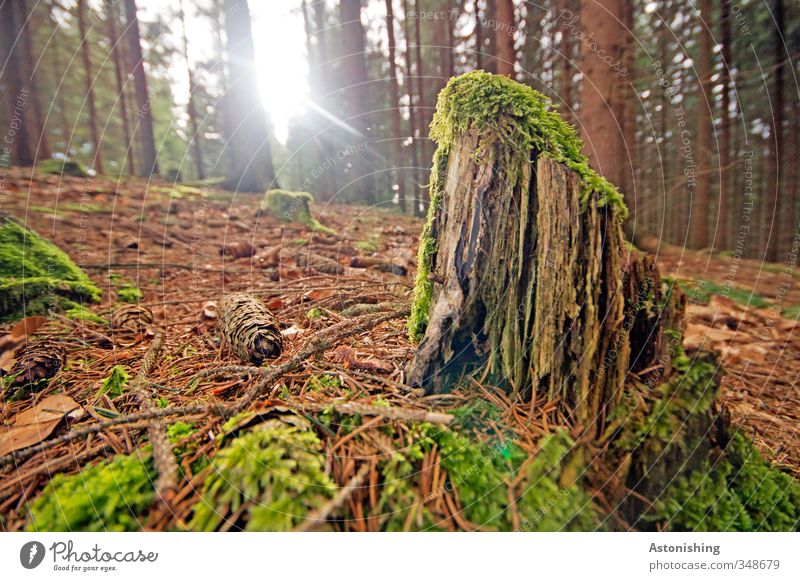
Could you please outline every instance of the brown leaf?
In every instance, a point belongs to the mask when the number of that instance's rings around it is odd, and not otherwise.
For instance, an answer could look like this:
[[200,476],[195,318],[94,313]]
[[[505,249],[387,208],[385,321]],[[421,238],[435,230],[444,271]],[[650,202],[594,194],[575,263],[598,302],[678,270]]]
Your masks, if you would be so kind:
[[65,417],[76,419],[82,415],[82,407],[70,397],[63,395],[54,395],[46,398],[37,405],[22,412],[16,416],[14,424],[10,427],[0,428],[0,456],[38,443],[49,437]]
[[252,257],[255,253],[255,249],[249,241],[240,241],[227,244],[222,247],[219,252],[221,256],[228,256],[234,258],[247,258]]
[[336,295],[338,291],[334,289],[316,289],[309,291],[303,295],[303,301],[318,301],[326,299],[332,297]]
[[32,316],[24,319],[15,325],[8,334],[0,338],[0,368],[9,372],[15,361],[17,348],[30,336],[34,334],[40,327],[47,323],[48,319],[44,317]]

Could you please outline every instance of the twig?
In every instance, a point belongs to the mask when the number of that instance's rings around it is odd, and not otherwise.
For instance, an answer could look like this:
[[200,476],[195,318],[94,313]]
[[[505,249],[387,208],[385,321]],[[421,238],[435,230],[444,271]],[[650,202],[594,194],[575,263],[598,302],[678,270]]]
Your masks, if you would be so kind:
[[[178,467],[171,445],[167,436],[164,422],[159,417],[152,417],[148,423],[148,435],[152,449],[153,459],[158,475],[156,490],[158,496],[165,504],[177,488]],[[159,333],[155,337],[145,356],[141,367],[131,384],[131,392],[138,400],[144,412],[150,412],[156,409],[149,387],[150,383],[148,376],[152,371],[160,356],[163,345],[163,334]]]
[[294,528],[294,532],[309,532],[319,525],[323,524],[332,513],[343,505],[355,491],[356,489],[360,487],[370,470],[370,463],[364,463],[359,470],[348,482],[345,486],[341,488],[331,500],[318,510],[310,513],[301,524]]
[[377,406],[352,402],[346,402],[338,404],[304,403],[299,405],[298,409],[302,411],[313,411],[320,412],[328,410],[332,410],[347,415],[380,416],[394,420],[417,421],[443,425],[447,425],[454,420],[454,416],[450,414],[437,412],[430,412],[426,410],[383,405]]

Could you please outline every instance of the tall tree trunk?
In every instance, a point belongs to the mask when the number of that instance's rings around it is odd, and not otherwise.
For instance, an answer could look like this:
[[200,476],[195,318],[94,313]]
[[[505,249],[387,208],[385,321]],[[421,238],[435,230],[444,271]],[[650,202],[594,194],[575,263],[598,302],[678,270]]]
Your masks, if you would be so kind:
[[246,0],[225,0],[226,51],[229,74],[229,87],[226,102],[230,119],[228,142],[230,166],[224,185],[227,189],[239,191],[262,192],[268,187],[276,187],[275,176],[271,157],[269,124],[259,96],[249,7]]
[[419,113],[414,102],[415,94],[415,83],[412,71],[412,55],[411,48],[412,44],[411,29],[409,22],[409,0],[403,0],[403,10],[405,14],[403,22],[403,30],[406,48],[404,56],[405,62],[405,71],[404,81],[409,107],[409,133],[412,137],[411,149],[414,187],[412,201],[415,215],[421,215],[422,208],[419,191],[420,186],[423,182],[420,171],[419,154],[419,147],[421,136],[417,136],[417,117]]
[[179,16],[182,29],[183,55],[185,59],[189,93],[188,94],[187,111],[189,118],[192,134],[191,140],[198,179],[202,180],[205,179],[204,165],[202,151],[201,136],[194,101],[195,83],[189,55],[189,46],[186,28],[184,5],[183,0],[179,0]]
[[719,17],[722,64],[721,79],[722,89],[719,156],[720,171],[718,217],[719,237],[716,247],[722,249],[730,248],[730,241],[729,198],[731,194],[730,183],[731,168],[730,115],[731,78],[730,71],[733,66],[732,57],[732,44],[730,17],[730,4],[723,0],[719,5]]
[[699,0],[700,33],[698,74],[700,87],[697,108],[697,122],[698,128],[695,157],[696,161],[696,183],[691,208],[691,242],[694,248],[699,249],[709,247],[709,216],[711,164],[711,145],[713,122],[713,103],[711,95],[712,55],[711,29],[713,18],[710,0]]
[[343,58],[342,63],[345,80],[343,89],[347,110],[347,122],[359,135],[351,137],[351,145],[358,147],[358,151],[352,156],[351,188],[357,200],[372,204],[375,200],[366,154],[369,148],[365,146],[368,140],[367,135],[368,122],[366,116],[368,112],[367,75],[365,56],[364,28],[361,19],[361,0],[341,0],[340,5],[341,42]]
[[[497,57],[496,32],[490,29],[486,32],[484,42],[485,67],[486,72],[497,73]],[[496,2],[499,0],[484,0],[484,8],[482,12],[483,17],[482,24],[491,24],[497,22],[497,15]]]
[[21,15],[21,39],[23,44],[28,78],[27,82],[31,89],[31,95],[32,117],[36,126],[34,132],[38,159],[46,159],[51,157],[51,151],[49,146],[48,135],[46,128],[46,118],[43,111],[37,79],[38,71],[37,62],[35,58],[32,39],[36,27],[32,21],[33,15],[29,12],[27,0],[19,0]]
[[122,122],[124,144],[124,148],[128,163],[128,170],[131,175],[135,175],[136,171],[135,158],[135,154],[131,137],[127,106],[127,96],[125,90],[125,86],[122,79],[122,71],[124,70],[123,61],[121,54],[120,40],[116,29],[117,15],[114,0],[105,0],[105,6],[107,25],[107,31],[111,48],[111,52],[114,66],[116,89],[120,105],[120,114]]
[[[59,87],[62,79],[62,75],[65,69],[62,59],[62,50],[60,40],[61,36],[59,26],[53,14],[52,4],[47,3],[48,17],[48,24],[54,32],[52,39],[52,77],[51,81],[54,87]],[[66,105],[66,100],[62,90],[58,90],[56,98],[57,102],[59,129],[61,133],[64,146],[63,155],[68,156],[68,147],[71,131],[67,118]]]
[[560,0],[561,15],[558,20],[559,24],[559,30],[561,34],[559,52],[560,50],[561,68],[560,99],[563,104],[558,108],[562,111],[562,115],[567,121],[572,121],[572,88],[573,82],[572,78],[571,48],[572,44],[570,41],[571,36],[568,31],[569,22],[565,15],[571,13],[570,6],[570,0]]
[[392,116],[393,128],[393,147],[395,168],[394,172],[398,187],[398,200],[401,211],[406,212],[405,176],[403,168],[401,116],[399,90],[396,66],[396,46],[394,26],[393,0],[385,0],[387,14],[386,19],[387,24],[390,78],[391,103],[393,108]]
[[126,30],[132,69],[131,73],[133,77],[136,96],[137,110],[136,115],[138,122],[143,163],[140,173],[141,177],[149,177],[159,173],[159,169],[155,144],[151,110],[151,96],[148,91],[147,81],[144,68],[144,60],[142,52],[138,16],[135,0],[125,0]]
[[781,176],[783,172],[781,157],[783,146],[784,92],[784,62],[786,58],[786,53],[784,44],[785,28],[784,5],[782,0],[773,0],[772,13],[775,20],[775,28],[773,34],[773,55],[775,66],[771,98],[771,115],[768,162],[766,166],[766,224],[764,235],[768,238],[766,248],[766,260],[776,263],[779,259],[782,234],[781,200],[780,193],[782,183]]
[[479,0],[474,0],[474,24],[476,48],[476,69],[483,69],[485,59],[484,58],[484,37],[481,19],[481,12],[479,4]]
[[496,11],[497,21],[495,33],[495,41],[497,61],[497,73],[513,78],[515,71],[515,45],[514,40],[516,28],[515,23],[513,0],[498,0],[496,4]]
[[97,113],[94,95],[94,76],[90,53],[90,42],[86,28],[86,0],[78,0],[77,6],[79,30],[79,34],[81,39],[81,48],[84,72],[86,79],[86,97],[88,112],[88,124],[91,138],[94,148],[94,155],[93,166],[98,173],[103,174],[104,170],[99,135],[97,127]]
[[[423,67],[422,54],[421,29],[421,18],[416,18],[414,22],[415,26],[414,34],[416,47],[415,52],[417,87],[418,94],[417,103],[417,113],[416,118],[418,125],[417,131],[419,138],[419,150],[422,155],[422,163],[427,165],[431,157],[428,144],[426,128],[428,124],[428,116],[426,108],[426,80]],[[426,213],[430,200],[429,187],[424,187],[422,191],[422,200]],[[420,0],[414,0],[415,12],[419,13],[419,4]]]
[[1,150],[2,166],[12,165],[33,166],[36,160],[34,149],[33,127],[29,120],[30,114],[26,111],[29,99],[30,89],[24,81],[22,71],[22,56],[15,41],[18,37],[20,29],[16,12],[19,6],[11,2],[2,2],[0,6],[0,37],[5,65],[3,82],[4,86],[3,94],[6,100],[8,132],[5,145],[10,145],[10,155]]
[[[637,221],[637,229],[647,229],[642,216],[636,211],[639,206],[638,193],[636,189],[637,145],[636,133],[637,109],[637,103],[635,65],[635,48],[634,11],[633,0],[622,0],[624,5],[623,11],[624,17],[624,43],[622,63],[625,73],[621,74],[623,110],[622,118],[625,153],[625,161],[622,174],[622,180],[618,185],[625,194],[633,220]],[[645,211],[649,209],[645,204]]]
[[[626,159],[623,132],[619,120],[624,117],[623,86],[624,79],[618,70],[608,64],[604,58],[613,63],[622,63],[625,39],[623,5],[622,0],[581,0],[581,22],[585,34],[592,34],[596,44],[591,47],[586,43],[581,43],[581,54],[584,77],[578,123],[582,131],[585,145],[584,151],[593,167],[615,184],[623,184]],[[631,212],[635,217],[635,208]],[[626,200],[629,205],[631,200]]]

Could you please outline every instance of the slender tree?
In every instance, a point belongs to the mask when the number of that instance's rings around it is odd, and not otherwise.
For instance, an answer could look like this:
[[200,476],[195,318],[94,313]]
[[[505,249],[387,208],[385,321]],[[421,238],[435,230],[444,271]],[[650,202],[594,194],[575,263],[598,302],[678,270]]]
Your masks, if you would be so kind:
[[259,95],[249,8],[246,0],[225,0],[226,53],[230,84],[227,95],[228,114],[230,123],[228,141],[230,167],[224,185],[227,189],[254,192],[263,192],[265,188],[276,186],[270,148],[270,127]]
[[31,38],[34,33],[33,15],[28,9],[28,0],[18,0],[20,9],[22,26],[21,33],[21,39],[24,50],[25,66],[27,77],[26,81],[31,90],[30,99],[32,111],[32,118],[35,124],[34,133],[38,159],[48,159],[51,155],[46,127],[46,121],[41,102],[38,79],[38,69]]
[[562,115],[566,120],[571,121],[573,104],[572,99],[572,94],[573,82],[571,68],[571,35],[568,31],[569,21],[565,16],[571,12],[570,7],[570,0],[560,0],[560,7],[562,11],[558,20],[560,35],[560,49],[562,66],[561,67],[561,75],[560,96],[563,106],[561,107]]
[[398,187],[398,200],[401,211],[406,212],[405,178],[403,169],[401,108],[396,61],[396,46],[394,24],[393,0],[385,0],[389,58],[390,86],[392,108],[393,148],[395,168],[394,172]]
[[719,239],[717,246],[721,248],[729,248],[730,244],[729,199],[730,195],[731,155],[730,129],[731,121],[730,115],[731,91],[732,45],[730,17],[731,13],[729,2],[721,1],[719,5],[719,19],[722,63],[722,69],[720,77],[722,88],[719,155],[720,171],[718,215]]
[[184,4],[183,0],[179,0],[179,18],[181,23],[182,33],[183,54],[186,65],[186,69],[188,81],[188,91],[187,111],[192,132],[191,141],[196,169],[197,175],[200,180],[205,178],[200,129],[198,122],[196,109],[194,104],[195,82],[189,54],[189,45],[185,17]]
[[695,156],[696,160],[696,183],[691,209],[691,244],[698,249],[707,247],[709,242],[708,221],[708,210],[710,201],[711,153],[711,143],[713,122],[711,89],[712,65],[712,44],[711,37],[712,13],[711,0],[699,0],[700,32],[698,75],[699,74],[700,97],[697,106],[697,135]]
[[495,32],[495,42],[497,62],[497,73],[514,78],[516,57],[515,52],[515,39],[516,25],[515,21],[513,0],[499,0],[496,4],[496,10],[497,20]]
[[104,173],[104,169],[99,135],[97,127],[97,114],[94,91],[94,75],[90,52],[91,42],[88,36],[86,25],[86,0],[78,0],[77,5],[79,32],[81,40],[81,50],[85,79],[87,110],[88,108],[88,124],[90,135],[94,149],[94,158],[93,165],[97,172],[101,174]]
[[481,12],[479,4],[479,0],[474,0],[473,12],[474,20],[474,28],[476,51],[476,69],[483,69],[484,61],[485,61],[483,52],[484,50],[484,39],[483,28],[481,20]]
[[775,262],[779,260],[782,234],[782,225],[780,192],[783,169],[781,162],[783,143],[784,97],[784,62],[786,55],[784,40],[785,32],[785,17],[783,0],[773,0],[772,15],[774,19],[773,44],[774,72],[770,101],[770,131],[766,169],[766,227],[764,235],[768,238],[766,249],[766,259]]
[[144,66],[144,60],[142,50],[138,16],[135,0],[125,0],[126,31],[125,32],[128,42],[131,70],[134,82],[137,108],[136,115],[140,137],[142,158],[143,164],[140,171],[141,177],[147,177],[159,173],[159,169],[155,144],[152,117],[151,95],[149,94]]
[[[414,22],[415,48],[416,82],[417,92],[417,112],[416,119],[418,124],[417,131],[419,138],[419,149],[422,155],[421,164],[426,167],[430,162],[431,158],[430,144],[425,129],[429,125],[428,115],[426,107],[427,102],[426,99],[426,79],[423,67],[422,52],[421,18],[417,18]],[[425,187],[422,193],[422,198],[423,206],[427,212],[429,201],[429,189]],[[419,4],[420,0],[414,0],[415,12],[419,13]]]
[[124,149],[126,155],[130,174],[135,175],[136,171],[134,145],[132,141],[128,115],[127,98],[123,76],[124,65],[119,38],[116,25],[117,19],[116,4],[114,0],[105,0],[105,13],[109,40],[111,47],[111,54],[114,65],[114,69],[116,89],[120,107],[120,115],[123,129]]
[[414,184],[413,208],[416,215],[421,214],[421,207],[417,192],[422,181],[420,173],[419,154],[419,138],[416,133],[417,127],[417,117],[419,113],[414,103],[415,94],[415,80],[412,71],[412,45],[410,20],[409,15],[409,0],[403,0],[403,10],[405,14],[403,22],[403,28],[405,43],[404,59],[405,64],[404,87],[406,91],[409,113],[409,133],[412,137],[411,149]]

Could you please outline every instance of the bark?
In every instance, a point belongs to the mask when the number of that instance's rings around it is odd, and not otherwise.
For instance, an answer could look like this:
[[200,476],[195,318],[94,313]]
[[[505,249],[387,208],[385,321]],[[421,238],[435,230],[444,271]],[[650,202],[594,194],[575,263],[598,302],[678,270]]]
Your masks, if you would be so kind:
[[24,24],[21,31],[21,38],[24,50],[27,74],[27,82],[31,89],[32,118],[35,124],[34,134],[36,142],[37,158],[42,159],[49,159],[51,155],[45,121],[46,117],[43,111],[37,79],[38,72],[37,61],[34,57],[33,44],[31,38],[34,33],[35,26],[32,20],[33,16],[29,10],[27,0],[20,0],[19,5],[21,12],[21,20]]
[[124,143],[124,149],[128,163],[128,169],[130,174],[134,176],[136,172],[135,157],[128,116],[127,103],[127,97],[125,93],[125,85],[122,79],[122,72],[124,68],[121,52],[120,41],[116,26],[116,13],[114,0],[106,0],[105,5],[106,11],[107,29],[114,66],[116,89],[120,105],[120,114],[122,123]]
[[414,184],[412,202],[415,215],[422,215],[421,195],[419,191],[420,184],[424,182],[420,173],[419,152],[421,135],[417,135],[417,118],[419,114],[414,102],[416,94],[414,76],[412,72],[412,56],[411,47],[412,43],[411,30],[409,23],[409,0],[403,0],[403,8],[405,15],[403,22],[403,31],[405,39],[406,49],[404,54],[405,68],[404,84],[409,105],[409,133],[412,137],[411,149]]
[[406,213],[405,177],[403,167],[401,118],[399,90],[396,67],[396,47],[394,25],[393,0],[385,0],[387,14],[386,18],[388,38],[390,89],[392,109],[393,138],[394,170],[395,179],[398,186],[398,200],[401,211]]
[[88,119],[88,123],[90,138],[94,147],[94,153],[93,166],[98,173],[103,174],[104,170],[99,135],[97,127],[97,113],[94,95],[94,76],[90,52],[90,42],[86,28],[86,0],[78,0],[77,7],[78,17],[79,33],[81,40],[81,52],[86,84],[86,96]]
[[237,191],[262,192],[267,188],[277,188],[270,150],[270,128],[259,95],[250,17],[247,0],[225,0],[226,55],[229,74],[229,84],[226,100],[229,122],[228,149],[230,165],[224,184],[225,189]]
[[713,103],[711,94],[712,58],[711,26],[712,22],[711,0],[699,0],[700,15],[700,38],[698,71],[700,88],[697,109],[697,121],[698,125],[696,147],[696,185],[691,206],[691,242],[694,248],[700,249],[708,247],[709,243],[708,211],[710,202],[711,146],[713,123]]
[[[425,129],[429,122],[426,110],[426,81],[422,58],[421,25],[421,19],[417,18],[414,22],[416,78],[417,94],[417,111],[416,120],[418,124],[417,131],[419,142],[419,150],[422,155],[422,163],[427,164],[427,159],[430,159],[429,148],[427,144],[427,134]],[[426,213],[430,200],[430,195],[429,188],[422,186],[421,198],[424,210]],[[415,12],[419,13],[419,4],[420,0],[414,0]]]
[[623,115],[621,94],[624,80],[618,70],[611,66],[598,55],[603,50],[604,57],[614,63],[622,63],[625,35],[623,23],[622,4],[619,0],[581,0],[581,23],[586,34],[594,33],[597,50],[592,50],[588,43],[581,43],[581,53],[584,77],[580,111],[578,115],[578,122],[582,132],[585,146],[584,151],[595,169],[615,184],[623,183],[623,170],[626,160],[621,122]]
[[516,59],[514,41],[516,29],[513,0],[497,0],[496,7],[497,23],[495,33],[495,41],[497,61],[497,73],[511,77],[514,77]]
[[729,249],[731,244],[730,227],[730,209],[729,199],[731,195],[730,187],[731,163],[731,150],[730,129],[731,123],[730,112],[731,76],[730,72],[733,67],[732,54],[732,42],[730,18],[730,4],[724,1],[719,3],[719,15],[722,64],[721,79],[722,89],[719,156],[720,164],[720,171],[718,217],[719,238],[716,247],[722,249]]
[[181,23],[183,47],[183,54],[186,64],[189,91],[188,96],[187,109],[192,135],[191,139],[196,170],[198,179],[203,180],[205,178],[200,129],[197,118],[197,114],[194,102],[195,82],[189,56],[189,46],[186,28],[183,0],[179,0],[179,18]]
[[31,166],[36,163],[35,144],[35,123],[28,108],[29,97],[31,90],[23,75],[23,56],[16,42],[21,28],[19,9],[19,5],[12,2],[3,2],[0,6],[0,39],[5,63],[3,83],[8,129],[5,139],[10,152],[2,151],[2,167],[10,165]]
[[144,178],[159,174],[159,169],[155,145],[153,125],[151,111],[151,95],[149,94],[142,51],[138,17],[135,0],[125,0],[126,29],[124,34],[127,36],[131,73],[134,83],[137,108],[136,115],[143,163],[139,175]]
[[779,259],[782,234],[781,200],[780,193],[783,170],[781,162],[781,155],[783,148],[784,90],[784,62],[787,57],[784,43],[785,29],[784,0],[774,0],[772,10],[775,26],[773,34],[773,51],[775,67],[772,89],[770,97],[771,105],[769,147],[766,181],[766,227],[764,232],[766,247],[766,260],[776,263]]

